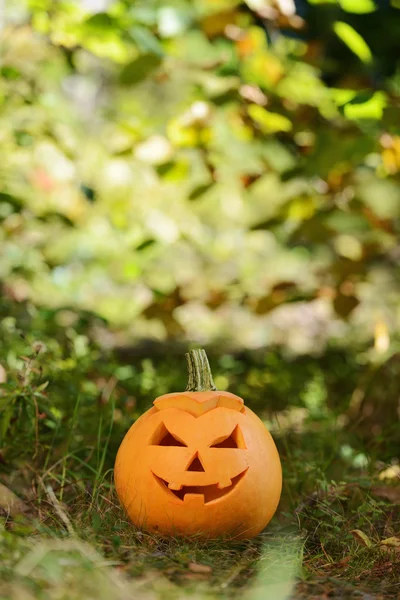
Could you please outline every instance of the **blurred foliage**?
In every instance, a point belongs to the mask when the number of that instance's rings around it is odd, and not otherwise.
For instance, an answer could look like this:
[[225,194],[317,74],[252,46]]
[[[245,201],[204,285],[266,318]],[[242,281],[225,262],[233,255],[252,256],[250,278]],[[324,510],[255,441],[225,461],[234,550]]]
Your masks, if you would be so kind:
[[[77,476],[82,477],[81,469],[90,479],[97,472],[102,478],[104,468],[111,469],[122,437],[133,422],[152,405],[154,398],[169,391],[185,389],[187,378],[184,356],[185,346],[146,345],[110,350],[95,342],[96,330],[104,325],[101,319],[89,313],[60,310],[37,310],[24,303],[15,304],[4,298],[0,306],[0,328],[2,343],[0,366],[0,463],[2,473],[16,474],[16,467],[23,469],[28,458],[46,471],[49,460],[57,466],[61,460],[78,466]],[[331,347],[320,357],[302,355],[290,359],[280,350],[265,350],[233,352],[211,347],[209,356],[215,382],[219,389],[228,389],[244,398],[248,406],[257,411],[275,437],[282,454],[285,469],[296,468],[292,479],[289,472],[285,476],[299,495],[315,490],[315,476],[340,480],[345,468],[370,468],[376,470],[376,460],[396,463],[398,453],[399,430],[398,419],[398,384],[400,373],[400,353],[393,354],[390,359],[370,362],[366,353]],[[299,480],[296,466],[306,460],[304,475]],[[290,464],[285,464],[287,452],[291,455]],[[340,458],[343,448],[347,448],[347,454]]]
[[124,345],[143,337],[159,340],[185,338],[200,343],[223,342],[232,347],[254,348],[277,345],[294,354],[320,353],[328,344],[375,344],[374,354],[384,355],[396,346],[399,326],[400,134],[400,13],[398,6],[358,0],[296,2],[292,0],[175,0],[168,1],[88,0],[74,1],[15,0],[4,10],[1,40],[0,131],[2,158],[0,169],[0,276],[7,299],[50,310],[77,311],[98,314],[97,341],[103,345]]

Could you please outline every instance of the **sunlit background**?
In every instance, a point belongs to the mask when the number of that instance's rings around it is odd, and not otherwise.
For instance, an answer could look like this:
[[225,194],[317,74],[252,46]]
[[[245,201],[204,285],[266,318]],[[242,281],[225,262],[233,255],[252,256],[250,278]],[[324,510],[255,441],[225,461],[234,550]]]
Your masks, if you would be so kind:
[[[101,316],[123,345],[143,337],[163,341],[174,337],[204,344],[221,341],[229,346],[250,348],[277,345],[297,354],[322,352],[328,343],[347,344],[353,342],[375,346],[376,352],[386,352],[399,327],[399,262],[400,170],[399,93],[400,12],[395,8],[373,13],[373,0],[343,0],[342,4],[301,3],[296,15],[294,2],[211,0],[170,2],[74,1],[12,1],[3,13],[1,101],[1,276],[7,296],[52,309],[86,310]],[[385,36],[374,24],[385,22]],[[60,324],[72,316],[61,312]]]

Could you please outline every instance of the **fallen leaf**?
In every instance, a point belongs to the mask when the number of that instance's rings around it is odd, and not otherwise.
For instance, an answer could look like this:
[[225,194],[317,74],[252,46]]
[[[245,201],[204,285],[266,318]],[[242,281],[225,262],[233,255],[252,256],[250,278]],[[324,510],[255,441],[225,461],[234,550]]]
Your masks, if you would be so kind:
[[382,471],[379,475],[379,479],[381,480],[390,479],[394,479],[399,478],[400,480],[400,465],[391,465],[391,466]]
[[369,490],[372,494],[378,497],[386,499],[395,504],[400,504],[400,486],[395,487],[391,486],[374,486]]
[[352,559],[351,555],[348,555],[336,563],[333,564],[333,566],[342,568],[347,566],[348,564],[351,560]]
[[397,549],[400,550],[400,538],[395,536],[393,536],[380,541],[379,544],[380,546],[384,546]]
[[360,545],[370,548],[374,545],[373,544],[367,535],[363,532],[360,530],[356,529],[351,531],[350,532],[353,537]]
[[25,512],[27,509],[27,505],[17,496],[8,488],[4,485],[0,483],[0,508],[8,512],[9,514],[14,515]]
[[212,568],[210,566],[193,562],[188,565],[189,570],[195,573],[207,574],[212,572]]
[[[392,561],[386,561],[382,563],[379,563],[373,566],[372,571],[373,575],[376,577],[382,577],[380,578],[386,577],[392,573],[394,567]],[[369,570],[367,577],[371,573]]]

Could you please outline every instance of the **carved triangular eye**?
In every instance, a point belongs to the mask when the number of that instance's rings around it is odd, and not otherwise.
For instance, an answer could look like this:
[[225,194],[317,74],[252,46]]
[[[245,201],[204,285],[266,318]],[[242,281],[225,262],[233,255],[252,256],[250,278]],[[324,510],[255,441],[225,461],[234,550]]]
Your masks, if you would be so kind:
[[215,443],[212,444],[211,447],[216,448],[236,448],[238,447],[232,435],[230,435],[230,436],[226,438],[219,442]]
[[161,423],[155,432],[151,441],[151,445],[165,446],[182,447],[188,447],[185,443],[175,435],[168,431],[164,423]]
[[188,447],[181,440],[177,439],[174,435],[169,432],[167,432],[158,445],[163,446],[167,446]]
[[210,447],[215,448],[231,448],[246,449],[246,446],[243,435],[238,424],[229,436],[223,436],[218,438],[212,443]]

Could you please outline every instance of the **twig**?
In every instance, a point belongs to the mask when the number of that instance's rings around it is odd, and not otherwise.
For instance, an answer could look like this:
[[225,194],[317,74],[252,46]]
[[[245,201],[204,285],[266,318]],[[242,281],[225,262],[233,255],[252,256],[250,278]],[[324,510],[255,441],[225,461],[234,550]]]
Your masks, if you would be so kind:
[[69,518],[66,513],[63,509],[54,492],[50,485],[45,486],[45,485],[40,477],[39,480],[45,491],[48,497],[50,502],[53,506],[57,514],[64,524],[68,532],[71,537],[77,537],[73,527]]

